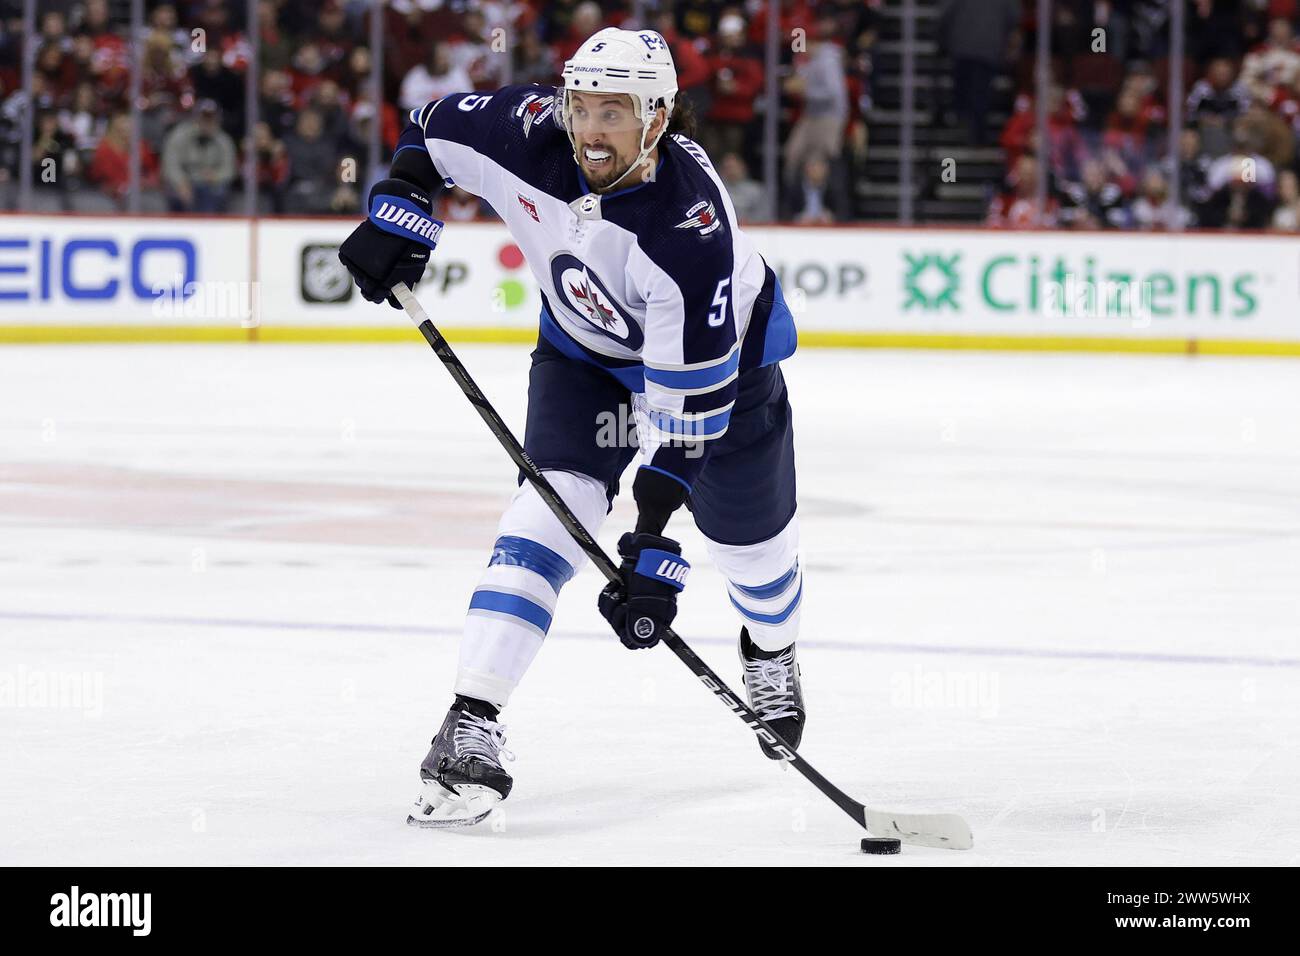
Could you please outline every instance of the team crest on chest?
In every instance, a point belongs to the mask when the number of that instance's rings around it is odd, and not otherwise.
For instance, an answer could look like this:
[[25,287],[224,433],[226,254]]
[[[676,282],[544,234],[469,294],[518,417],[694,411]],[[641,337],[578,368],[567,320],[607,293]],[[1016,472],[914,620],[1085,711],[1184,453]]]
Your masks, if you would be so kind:
[[721,221],[717,215],[713,201],[704,200],[697,203],[688,209],[686,214],[687,218],[674,226],[678,229],[696,229],[702,237],[709,235],[721,227]]
[[551,260],[551,274],[557,298],[556,306],[561,307],[565,315],[586,330],[597,332],[634,351],[639,350],[644,342],[644,335],[640,326],[621,303],[611,294],[607,286],[581,260],[569,253],[560,253]]

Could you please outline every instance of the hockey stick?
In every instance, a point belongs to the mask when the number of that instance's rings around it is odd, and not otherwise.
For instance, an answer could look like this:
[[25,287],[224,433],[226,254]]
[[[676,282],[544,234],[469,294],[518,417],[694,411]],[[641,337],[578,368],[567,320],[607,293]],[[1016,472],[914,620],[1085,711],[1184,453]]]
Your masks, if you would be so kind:
[[[758,736],[854,820],[874,835],[894,837],[907,844],[967,850],[974,844],[970,828],[961,817],[951,814],[896,814],[870,808],[848,796],[816,770],[730,690],[720,677],[670,628],[665,628],[662,640],[708,689]],[[408,315],[515,464],[520,468],[549,508],[609,582],[622,583],[617,567],[576,517],[516,439],[435,326],[408,286],[401,282],[391,290]]]

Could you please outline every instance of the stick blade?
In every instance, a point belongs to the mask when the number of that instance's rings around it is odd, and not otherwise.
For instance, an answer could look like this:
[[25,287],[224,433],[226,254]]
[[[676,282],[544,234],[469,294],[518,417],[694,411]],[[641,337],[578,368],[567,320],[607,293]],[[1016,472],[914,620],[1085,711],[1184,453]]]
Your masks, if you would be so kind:
[[963,818],[954,814],[914,814],[892,813],[864,808],[864,822],[869,832],[877,836],[895,837],[905,844],[950,849],[969,849],[973,847],[973,836],[969,826]]

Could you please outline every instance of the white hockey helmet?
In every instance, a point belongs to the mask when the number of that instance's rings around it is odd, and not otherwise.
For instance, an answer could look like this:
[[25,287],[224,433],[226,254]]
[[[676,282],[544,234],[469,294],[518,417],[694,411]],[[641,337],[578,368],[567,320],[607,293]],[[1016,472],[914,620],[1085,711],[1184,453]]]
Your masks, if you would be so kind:
[[662,35],[652,30],[625,30],[609,27],[599,31],[586,40],[563,68],[560,95],[560,120],[573,144],[570,92],[627,94],[631,96],[635,113],[641,122],[641,154],[632,168],[636,167],[654,147],[658,141],[646,143],[646,136],[660,106],[664,107],[668,116],[672,114],[678,92],[676,71],[668,44]]

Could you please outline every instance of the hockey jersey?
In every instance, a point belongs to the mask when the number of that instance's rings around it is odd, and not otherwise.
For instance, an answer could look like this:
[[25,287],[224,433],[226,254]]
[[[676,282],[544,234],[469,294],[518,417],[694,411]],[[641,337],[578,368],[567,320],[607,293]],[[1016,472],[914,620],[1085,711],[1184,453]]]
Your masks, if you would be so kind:
[[542,289],[541,335],[567,356],[602,367],[632,391],[639,443],[647,464],[676,478],[688,488],[707,458],[709,446],[726,432],[740,372],[789,357],[796,346],[794,323],[775,276],[738,225],[728,193],[702,148],[682,135],[662,138],[654,176],[609,194],[592,194],[573,156],[571,144],[556,118],[560,100],[554,87],[510,86],[491,93],[452,94],[412,112],[398,149],[426,148],[442,178],[485,200],[504,220]]

